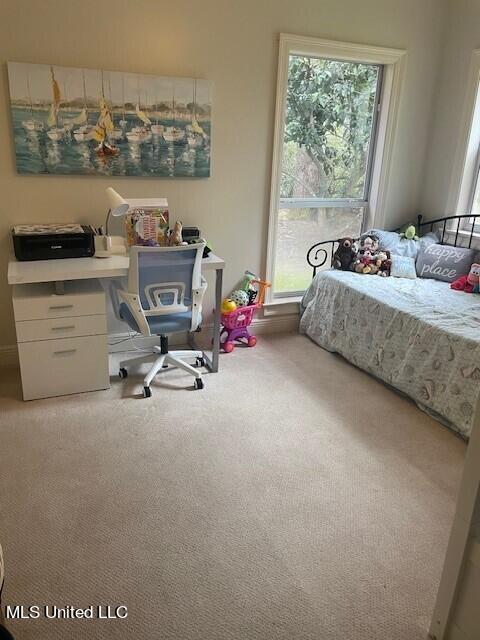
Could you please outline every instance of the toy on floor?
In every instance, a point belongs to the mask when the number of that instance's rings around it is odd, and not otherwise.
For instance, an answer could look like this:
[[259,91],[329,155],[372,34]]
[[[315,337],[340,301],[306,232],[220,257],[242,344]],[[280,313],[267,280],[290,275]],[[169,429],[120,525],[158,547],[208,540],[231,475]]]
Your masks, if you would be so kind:
[[237,309],[237,305],[236,304],[232,299],[228,298],[227,298],[223,300],[221,309],[222,313],[223,314],[227,314],[231,313]]
[[234,290],[230,297],[235,303],[238,307],[240,307],[247,306],[249,302],[249,297],[247,292],[242,289]]
[[[256,337],[250,334],[248,328],[252,322],[255,310],[261,307],[263,303],[266,289],[271,286],[268,282],[253,278],[249,278],[247,285],[244,280],[244,286],[248,286],[248,292],[242,289],[232,292],[231,300],[238,306],[236,310],[225,313],[222,308],[221,322],[223,327],[221,333],[220,339],[222,348],[226,353],[230,353],[235,348],[235,341],[246,341],[247,347],[254,347],[257,341]],[[244,305],[237,305],[240,299],[247,301]],[[240,295],[234,295],[244,293],[245,298]],[[252,274],[246,272],[246,276]]]

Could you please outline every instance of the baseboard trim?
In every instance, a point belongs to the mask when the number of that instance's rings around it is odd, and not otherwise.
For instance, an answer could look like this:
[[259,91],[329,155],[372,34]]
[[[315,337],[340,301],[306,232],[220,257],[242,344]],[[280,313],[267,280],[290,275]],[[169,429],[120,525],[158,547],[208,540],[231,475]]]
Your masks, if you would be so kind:
[[[287,315],[283,316],[272,316],[254,319],[251,326],[251,332],[257,335],[285,332],[295,332],[298,328],[298,315]],[[158,344],[158,337],[145,337],[126,333],[111,334],[108,336],[109,346],[109,353],[118,353],[127,351],[142,350],[147,350]],[[186,334],[174,334],[169,340],[170,345],[175,346],[187,344],[187,338]],[[210,323],[202,325],[203,332],[211,332],[213,328],[213,324]]]
[[[298,315],[285,315],[283,316],[271,316],[254,319],[251,326],[252,333],[259,335],[272,333],[291,332],[298,330]],[[116,353],[127,351],[149,349],[158,344],[158,338],[138,336],[124,331],[124,333],[108,334],[109,353]],[[0,366],[18,366],[19,364],[17,345],[8,345],[4,346],[0,346]],[[177,334],[171,337],[170,342],[172,346],[186,344],[186,334]],[[213,327],[213,323],[209,323],[202,326],[205,331],[211,331]]]

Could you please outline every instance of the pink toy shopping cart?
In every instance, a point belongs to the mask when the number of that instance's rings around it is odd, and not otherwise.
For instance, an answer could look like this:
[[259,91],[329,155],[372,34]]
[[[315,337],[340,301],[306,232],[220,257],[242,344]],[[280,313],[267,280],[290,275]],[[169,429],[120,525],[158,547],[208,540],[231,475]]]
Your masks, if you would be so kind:
[[263,305],[266,288],[270,286],[269,282],[258,280],[253,280],[252,283],[258,285],[258,292],[256,302],[250,305],[239,307],[234,311],[227,313],[222,313],[221,318],[221,322],[223,327],[220,338],[223,350],[227,353],[232,352],[235,346],[234,341],[246,341],[247,347],[254,347],[257,341],[256,336],[250,334],[248,327],[251,325],[255,311]]

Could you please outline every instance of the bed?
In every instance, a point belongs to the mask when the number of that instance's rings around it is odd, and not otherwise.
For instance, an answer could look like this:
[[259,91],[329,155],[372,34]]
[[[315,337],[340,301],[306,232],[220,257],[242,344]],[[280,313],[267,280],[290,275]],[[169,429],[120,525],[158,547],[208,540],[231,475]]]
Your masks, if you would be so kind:
[[317,272],[302,301],[302,315],[299,329],[326,350],[338,353],[354,364],[412,398],[418,405],[465,438],[469,438],[476,404],[480,390],[480,296],[452,290],[449,284],[435,280],[419,278],[413,280],[362,275],[346,271],[325,270]]

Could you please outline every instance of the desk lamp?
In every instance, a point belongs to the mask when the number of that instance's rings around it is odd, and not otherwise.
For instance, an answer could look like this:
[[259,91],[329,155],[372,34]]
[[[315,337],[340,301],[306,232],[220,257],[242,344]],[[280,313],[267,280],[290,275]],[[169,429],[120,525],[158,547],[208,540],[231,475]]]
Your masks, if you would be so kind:
[[106,218],[105,231],[107,236],[109,235],[109,231],[108,227],[110,216],[118,217],[124,215],[126,215],[129,209],[129,205],[127,201],[111,187],[108,187],[106,190],[107,197],[109,205],[109,210]]
[[125,242],[123,236],[109,236],[109,224],[110,216],[118,217],[127,214],[129,209],[129,205],[127,201],[111,187],[106,189],[106,193],[109,205],[109,209],[106,217],[105,226],[105,236],[102,229],[99,234],[95,235],[95,256],[98,258],[106,258],[112,255],[126,255]]

